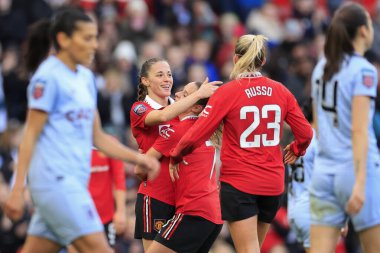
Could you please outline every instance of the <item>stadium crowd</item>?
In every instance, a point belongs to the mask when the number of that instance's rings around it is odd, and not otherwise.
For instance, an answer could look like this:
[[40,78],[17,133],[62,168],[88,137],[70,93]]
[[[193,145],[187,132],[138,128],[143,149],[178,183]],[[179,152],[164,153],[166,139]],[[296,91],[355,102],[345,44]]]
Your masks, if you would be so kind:
[[[138,148],[130,129],[130,108],[136,100],[139,70],[143,62],[150,58],[159,57],[167,60],[171,67],[174,81],[173,91],[179,90],[186,84],[193,81],[203,81],[207,76],[211,81],[220,80],[227,83],[233,65],[232,58],[236,41],[243,34],[262,34],[269,38],[268,60],[263,70],[267,76],[284,84],[293,94],[301,106],[310,100],[311,88],[311,75],[316,62],[322,54],[326,28],[334,11],[345,1],[341,0],[318,1],[314,0],[154,0],[0,0],[0,183],[0,206],[4,203],[12,183],[12,177],[27,111],[27,88],[29,76],[23,71],[23,54],[29,26],[40,19],[49,18],[58,10],[69,6],[81,8],[99,23],[99,45],[92,68],[96,76],[98,110],[102,121],[103,128],[130,147]],[[142,246],[140,241],[133,239],[135,216],[134,209],[139,181],[134,175],[132,164],[125,164],[127,197],[126,204],[126,214],[127,225],[123,235],[116,241],[115,252],[142,253]],[[295,235],[289,230],[285,200],[272,225],[262,249],[263,253],[300,253],[304,250],[296,241]],[[12,223],[0,210],[0,252],[16,252],[22,247],[33,208],[30,197],[26,196],[27,201],[23,218],[16,223]],[[375,38],[372,49],[366,54],[367,59],[376,66],[380,74],[380,1],[364,0],[360,2],[367,8],[373,20]],[[336,253],[360,253],[357,237],[351,228],[346,238],[342,238]],[[225,253],[234,252],[232,240],[225,226],[212,249],[213,253]],[[377,97],[374,124],[376,136],[380,140],[380,99]],[[284,134],[287,143],[293,138],[288,127]]]

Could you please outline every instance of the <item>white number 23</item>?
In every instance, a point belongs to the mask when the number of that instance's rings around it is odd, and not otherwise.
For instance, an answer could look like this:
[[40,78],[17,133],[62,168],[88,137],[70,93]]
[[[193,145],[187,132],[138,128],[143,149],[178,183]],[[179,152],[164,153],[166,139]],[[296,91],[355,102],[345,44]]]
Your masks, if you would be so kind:
[[[241,108],[240,113],[240,120],[247,120],[247,113],[253,113],[253,121],[249,127],[241,134],[240,139],[240,148],[246,148],[261,147],[261,138],[262,140],[262,146],[275,146],[279,144],[280,140],[280,130],[281,114],[281,110],[280,106],[273,104],[270,105],[264,105],[261,111],[262,114],[260,118],[260,110],[257,106],[245,106]],[[273,129],[274,133],[273,140],[267,140],[267,134],[254,135],[253,141],[247,141],[248,136],[251,135],[260,124],[260,119],[263,118],[268,118],[268,112],[274,111],[275,115],[274,122],[267,122],[267,129]]]

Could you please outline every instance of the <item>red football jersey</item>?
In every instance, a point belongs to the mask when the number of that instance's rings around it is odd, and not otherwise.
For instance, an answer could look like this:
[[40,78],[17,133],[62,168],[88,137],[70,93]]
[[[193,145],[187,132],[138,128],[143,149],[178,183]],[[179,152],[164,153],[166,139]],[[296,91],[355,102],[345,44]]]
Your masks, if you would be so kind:
[[94,201],[96,207],[103,224],[105,224],[112,220],[115,209],[115,205],[113,195],[113,190],[126,190],[125,181],[125,177],[124,166],[123,161],[107,157],[102,153],[94,148],[92,151],[91,168],[91,172],[89,184],[88,188]]
[[[171,128],[169,128],[179,121],[177,118],[159,125],[151,126],[145,126],[145,117],[153,110],[163,109],[163,107],[149,97],[148,95],[144,101],[145,102],[138,102],[134,103],[130,111],[131,127],[133,135],[136,139],[139,147],[145,154],[151,147],[159,135],[165,136],[170,134]],[[164,157],[160,160],[161,166],[160,174],[156,179],[147,181],[141,183],[138,192],[142,194],[145,194],[153,198],[171,205],[175,205],[174,198],[174,191],[173,184],[171,181],[168,170],[169,162],[169,158]]]
[[210,99],[196,124],[189,130],[172,152],[171,155],[176,162],[180,161],[182,156],[192,151],[195,147],[209,138],[222,121],[224,123],[221,156],[222,164],[220,180],[230,184],[241,191],[252,194],[274,196],[284,192],[284,169],[282,152],[279,144],[282,136],[283,121],[289,124],[296,139],[290,146],[296,155],[303,155],[311,140],[313,134],[311,126],[305,118],[295,98],[285,86],[268,78],[262,76],[258,73],[252,73],[252,76],[234,80],[220,87]]
[[[175,193],[176,213],[181,213],[189,215],[198,216],[202,217],[216,224],[223,224],[221,217],[221,211],[219,197],[219,192],[216,179],[215,165],[216,159],[216,152],[211,143],[207,142],[202,144],[191,153],[183,158],[189,165],[180,164],[179,179],[175,181]],[[187,117],[178,124],[173,127],[170,135],[165,138],[160,136],[152,147],[165,156],[169,157],[171,149],[175,147],[178,142],[181,138],[195,122],[198,117]]]

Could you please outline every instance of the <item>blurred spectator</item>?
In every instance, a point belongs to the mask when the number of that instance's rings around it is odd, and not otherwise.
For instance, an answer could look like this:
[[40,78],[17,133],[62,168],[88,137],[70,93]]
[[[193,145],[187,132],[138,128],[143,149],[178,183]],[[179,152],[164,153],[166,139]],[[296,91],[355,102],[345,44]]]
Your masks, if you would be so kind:
[[[194,81],[199,82],[203,82],[208,75],[207,76],[207,71],[204,65],[195,63],[191,65],[190,65],[188,69],[188,78],[187,82],[191,82]],[[211,80],[211,78],[208,79]]]
[[0,173],[4,181],[8,184],[12,183],[11,182],[15,164],[17,157],[18,147],[21,141],[23,126],[19,122],[14,120],[10,120],[7,125],[7,127],[4,133],[0,135]]
[[[0,135],[5,130],[7,122],[7,115],[6,111],[5,98],[3,86],[3,78],[2,74],[1,65],[0,66]],[[1,46],[0,48],[0,60],[1,58]]]
[[155,32],[153,40],[154,41],[159,44],[160,44],[162,48],[166,51],[173,43],[173,34],[171,30],[167,27],[158,27]]
[[141,67],[144,62],[149,59],[154,58],[163,58],[164,56],[164,51],[162,45],[154,41],[150,40],[143,43],[142,46],[140,45],[141,50],[140,50],[138,62],[139,67]]
[[302,105],[306,99],[310,98],[311,90],[311,83],[310,83],[312,71],[315,63],[312,59],[308,54],[309,49],[308,44],[299,44],[292,49],[292,52],[289,67],[289,74],[287,79],[284,84],[293,94],[296,98],[299,104]]
[[[211,61],[210,57],[211,55],[212,45],[210,41],[203,39],[198,39],[193,42],[191,54],[187,61],[187,65],[190,66],[193,64],[198,64],[203,66],[206,70],[206,74],[209,78],[210,81],[214,81],[219,80],[219,74],[214,63]],[[196,81],[200,81],[198,80],[193,80]]]
[[265,2],[261,9],[256,9],[252,10],[248,17],[246,24],[249,33],[256,34],[262,34],[269,38],[269,44],[273,44],[276,45],[282,42],[284,35],[284,29],[278,15],[278,10],[277,6],[270,2]]
[[130,83],[127,84],[122,72],[121,72],[114,68],[109,68],[104,74],[104,80],[105,84],[104,88],[99,90],[98,97],[97,101],[99,114],[102,122],[103,128],[108,132],[114,135],[119,139],[122,139],[124,136],[124,130],[129,122],[129,110],[128,110],[130,102],[132,99],[133,90]]
[[231,13],[226,13],[220,16],[219,22],[219,26],[221,38],[218,42],[218,49],[215,62],[217,67],[220,69],[226,62],[230,62],[233,56],[234,52],[234,46],[236,41],[240,36],[244,34],[245,28],[240,22],[238,18],[235,14]]
[[122,39],[126,39],[132,41],[138,52],[140,52],[140,47],[146,40],[150,40],[153,36],[153,32],[155,28],[154,22],[149,15],[148,8],[147,4],[142,0],[132,0],[128,2],[126,10],[127,14],[126,19],[122,22],[120,32]]
[[0,0],[0,42],[3,48],[5,49],[10,46],[14,44],[18,46],[20,45],[22,41],[25,37],[27,30],[27,19],[24,12],[19,9],[12,8],[12,0]]
[[19,52],[16,47],[10,47],[4,51],[3,55],[2,64],[3,86],[5,98],[7,112],[8,118],[17,120],[21,122],[24,122],[26,118],[27,102],[26,90],[28,81],[20,77],[19,59]]
[[187,78],[187,73],[185,69],[186,53],[181,47],[177,46],[172,46],[168,48],[167,53],[167,58],[169,65],[170,65],[173,76],[173,85],[176,87],[186,84]]
[[191,7],[192,9],[193,17],[192,15],[191,26],[193,31],[193,35],[206,39],[213,43],[217,40],[215,28],[217,24],[217,18],[215,14],[208,3],[208,2],[201,0],[194,0]]

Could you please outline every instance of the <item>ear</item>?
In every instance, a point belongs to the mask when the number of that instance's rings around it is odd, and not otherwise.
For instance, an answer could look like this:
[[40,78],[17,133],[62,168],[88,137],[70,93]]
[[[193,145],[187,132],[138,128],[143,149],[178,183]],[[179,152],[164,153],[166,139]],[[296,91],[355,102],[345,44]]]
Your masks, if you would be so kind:
[[145,77],[141,77],[141,82],[144,86],[149,87],[150,85],[149,86],[150,82],[148,79],[148,78]]
[[191,109],[194,114],[198,115],[202,112],[203,108],[203,106],[199,105],[195,104],[197,105],[193,105],[192,109]]
[[369,28],[365,25],[362,25],[358,30],[359,36],[362,37],[366,37],[369,32]]
[[60,48],[64,48],[62,49],[68,48],[71,42],[71,38],[66,34],[63,32],[58,32],[56,36],[58,44],[59,44]]
[[266,57],[264,57],[263,61],[261,66],[265,65],[266,61]]
[[236,54],[234,54],[233,59],[233,63],[236,64],[239,59],[239,56]]

